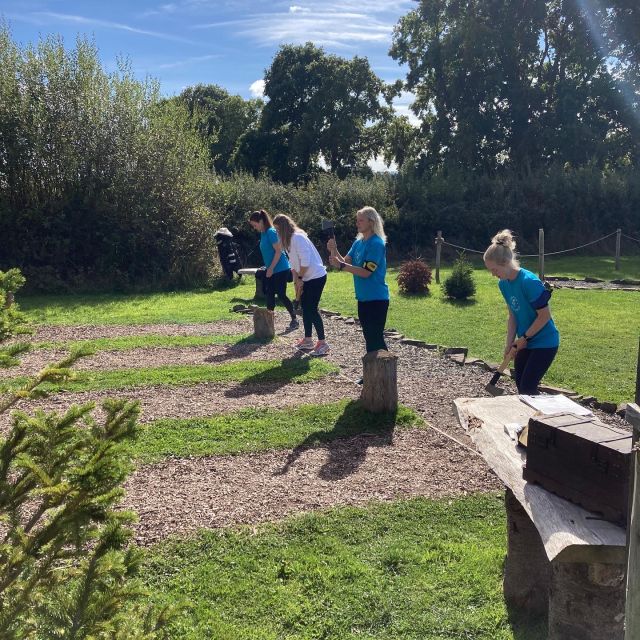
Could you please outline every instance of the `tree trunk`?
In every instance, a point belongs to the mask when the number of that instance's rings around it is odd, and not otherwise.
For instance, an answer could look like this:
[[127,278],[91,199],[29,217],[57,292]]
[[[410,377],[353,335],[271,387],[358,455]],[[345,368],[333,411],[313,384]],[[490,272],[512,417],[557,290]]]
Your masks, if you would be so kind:
[[9,308],[13,305],[14,301],[14,293],[10,291],[6,293],[5,299],[5,303],[4,307],[8,309]]
[[256,308],[253,315],[254,327],[254,334],[257,339],[271,339],[275,337],[274,316],[274,312],[264,308]]
[[397,377],[397,356],[384,350],[367,353],[363,358],[363,386],[360,399],[364,408],[373,412],[381,412],[396,411],[398,404]]
[[549,604],[549,640],[623,640],[624,635],[625,589],[625,568],[621,565],[553,562]]
[[505,498],[507,521],[508,551],[505,564],[503,585],[505,599],[509,606],[533,614],[546,614],[548,609],[549,587],[551,571],[551,565],[546,554],[540,535],[527,513],[515,497],[511,490],[507,488]]

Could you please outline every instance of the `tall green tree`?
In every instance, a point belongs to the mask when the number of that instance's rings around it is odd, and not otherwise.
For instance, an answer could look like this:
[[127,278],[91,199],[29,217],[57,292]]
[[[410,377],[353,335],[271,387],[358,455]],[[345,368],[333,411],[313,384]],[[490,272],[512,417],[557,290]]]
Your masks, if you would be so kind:
[[233,169],[232,160],[237,149],[239,140],[243,134],[256,127],[263,105],[262,100],[256,99],[244,100],[240,95],[231,95],[223,88],[216,85],[199,85],[185,89],[176,99],[185,105],[196,128],[207,144],[212,166],[216,173],[229,174]]
[[259,129],[249,134],[241,144],[238,156],[239,164],[257,173],[266,168],[278,181],[291,182],[310,179],[320,168],[320,157],[324,158],[329,170],[342,177],[365,167],[368,161],[381,150],[383,142],[380,132],[374,125],[391,115],[385,101],[392,91],[372,71],[367,60],[359,57],[349,60],[325,53],[322,49],[308,42],[306,45],[286,45],[281,47],[265,75],[265,96],[268,100],[263,108]]
[[[390,55],[410,67],[404,87],[417,95],[413,108],[422,121],[418,159],[423,168],[454,166],[479,171],[492,171],[504,164],[522,170],[557,162],[604,164],[637,153],[633,143],[633,121],[618,78],[614,75],[614,59],[630,74],[634,57],[633,47],[618,44],[623,34],[630,36],[619,24],[622,15],[633,25],[640,10],[624,3],[619,16],[592,0],[475,0],[463,3],[453,0],[421,0],[416,8],[400,20],[395,30]],[[614,40],[621,56],[615,59]],[[639,95],[637,84],[632,94]],[[638,42],[639,34],[629,42]]]

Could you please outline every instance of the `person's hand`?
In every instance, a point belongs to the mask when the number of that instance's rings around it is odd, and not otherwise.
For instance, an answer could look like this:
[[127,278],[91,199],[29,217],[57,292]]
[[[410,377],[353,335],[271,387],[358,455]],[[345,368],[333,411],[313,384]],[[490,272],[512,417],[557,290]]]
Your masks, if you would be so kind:
[[267,278],[271,278],[273,275],[273,268],[269,267],[266,272],[266,276]]
[[327,248],[332,254],[337,251],[337,246],[335,238],[330,238],[327,242]]
[[528,340],[527,342],[526,338],[521,336],[516,340],[514,344],[516,348],[517,352],[527,348]]
[[294,287],[295,285],[296,298],[300,298],[302,294],[303,288],[303,280],[301,279],[296,280]]
[[340,262],[337,256],[333,255],[331,255],[329,259],[331,265],[335,267],[339,267],[340,263]]
[[509,354],[515,355],[515,351],[514,347],[515,343],[513,343],[507,346],[506,345],[504,352],[503,357],[505,357]]

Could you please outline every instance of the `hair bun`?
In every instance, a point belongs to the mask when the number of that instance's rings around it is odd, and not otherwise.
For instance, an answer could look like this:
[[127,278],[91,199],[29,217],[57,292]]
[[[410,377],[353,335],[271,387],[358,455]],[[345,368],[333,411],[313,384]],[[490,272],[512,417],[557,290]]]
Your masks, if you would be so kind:
[[515,250],[516,244],[512,233],[509,229],[505,229],[498,232],[492,239],[492,243],[506,247],[513,251]]

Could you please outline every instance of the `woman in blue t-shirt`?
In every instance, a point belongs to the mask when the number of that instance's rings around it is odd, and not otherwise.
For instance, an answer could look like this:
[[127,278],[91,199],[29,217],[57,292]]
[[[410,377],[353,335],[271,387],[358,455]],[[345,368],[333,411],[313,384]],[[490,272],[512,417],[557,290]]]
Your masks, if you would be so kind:
[[290,329],[296,329],[299,325],[292,302],[286,295],[287,282],[292,280],[290,265],[286,255],[283,251],[282,246],[269,214],[264,210],[252,212],[249,218],[249,222],[253,229],[260,233],[260,249],[266,269],[265,280],[265,293],[267,301],[267,309],[271,311],[275,310],[275,295],[285,307],[291,316]]
[[327,246],[331,254],[330,261],[333,266],[353,274],[355,293],[358,304],[358,315],[365,339],[367,353],[383,349],[388,350],[383,335],[389,304],[389,289],[385,282],[386,268],[386,237],[384,231],[382,218],[374,208],[368,206],[359,210],[356,215],[357,237],[347,255],[343,257],[339,252],[334,238],[329,240]]
[[539,278],[531,272],[521,267],[515,257],[515,243],[511,231],[506,229],[496,234],[483,256],[486,268],[495,276],[499,278],[499,288],[506,302],[509,311],[505,351],[505,356],[514,348],[516,349],[515,362],[515,380],[519,393],[529,395],[538,394],[538,385],[549,368],[558,350],[559,342],[559,334],[552,318],[549,306],[550,293]]

